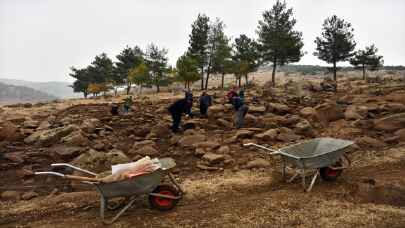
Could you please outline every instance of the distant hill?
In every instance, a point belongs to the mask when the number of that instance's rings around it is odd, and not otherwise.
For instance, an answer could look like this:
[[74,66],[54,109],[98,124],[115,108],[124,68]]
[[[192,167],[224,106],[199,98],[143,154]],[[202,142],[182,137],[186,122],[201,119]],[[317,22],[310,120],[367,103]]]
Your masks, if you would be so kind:
[[0,83],[9,84],[7,85],[23,86],[31,88],[54,96],[58,98],[77,98],[81,96],[81,94],[75,93],[73,93],[73,89],[70,87],[68,87],[72,84],[65,82],[34,82],[22,80],[8,79],[0,78]]
[[50,95],[40,91],[34,90],[34,89],[22,86],[17,86],[0,83],[0,104],[2,105],[18,103],[33,103],[40,102],[49,101],[57,99],[57,97],[55,96]]

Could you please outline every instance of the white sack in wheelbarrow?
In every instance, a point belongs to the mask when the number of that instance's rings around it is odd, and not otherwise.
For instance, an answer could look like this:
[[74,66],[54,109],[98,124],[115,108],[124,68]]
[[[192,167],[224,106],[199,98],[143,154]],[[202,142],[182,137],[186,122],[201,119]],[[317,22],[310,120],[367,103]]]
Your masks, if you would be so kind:
[[100,179],[101,181],[106,183],[113,182],[121,181],[127,179],[137,176],[153,172],[160,168],[161,168],[161,166],[159,160],[155,158],[156,159],[151,159],[149,158],[151,157],[147,156],[135,162],[124,164],[113,165],[112,168],[112,175],[110,175],[106,177]]

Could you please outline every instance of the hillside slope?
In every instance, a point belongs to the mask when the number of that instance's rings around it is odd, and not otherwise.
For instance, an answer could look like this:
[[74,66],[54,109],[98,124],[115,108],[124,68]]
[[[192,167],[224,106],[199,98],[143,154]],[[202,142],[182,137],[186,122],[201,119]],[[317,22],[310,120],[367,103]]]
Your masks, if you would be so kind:
[[10,85],[19,86],[23,86],[31,88],[54,96],[60,98],[75,98],[80,97],[81,94],[73,93],[73,89],[70,87],[70,83],[66,82],[35,82],[22,80],[10,79],[0,78],[0,83],[4,83]]
[[34,89],[22,86],[17,86],[0,83],[0,104],[5,105],[3,104],[22,103],[32,103],[53,100],[58,98],[56,97],[40,91],[34,90]]

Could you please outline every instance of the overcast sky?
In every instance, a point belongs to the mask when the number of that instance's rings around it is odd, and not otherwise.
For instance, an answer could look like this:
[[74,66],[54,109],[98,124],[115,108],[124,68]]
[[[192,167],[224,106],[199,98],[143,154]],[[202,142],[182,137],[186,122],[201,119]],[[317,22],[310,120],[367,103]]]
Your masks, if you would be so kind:
[[[9,78],[36,81],[73,81],[68,75],[70,66],[86,67],[96,55],[105,52],[114,60],[116,55],[127,45],[131,46],[138,45],[145,49],[147,44],[152,42],[169,50],[169,61],[173,65],[177,58],[186,51],[192,23],[199,13],[205,13],[211,18],[219,17],[225,22],[228,36],[234,37],[244,34],[256,38],[256,28],[263,11],[271,8],[276,0],[133,0],[0,0],[0,78]],[[355,38],[358,44],[357,48],[374,43],[384,57],[386,65],[405,65],[405,0],[286,0],[288,6],[294,9],[294,14],[298,21],[296,29],[303,32],[304,42],[304,49],[307,53],[298,64],[325,64],[312,55],[315,47],[313,40],[321,34],[321,26],[325,18],[334,14],[352,23],[355,30]]]

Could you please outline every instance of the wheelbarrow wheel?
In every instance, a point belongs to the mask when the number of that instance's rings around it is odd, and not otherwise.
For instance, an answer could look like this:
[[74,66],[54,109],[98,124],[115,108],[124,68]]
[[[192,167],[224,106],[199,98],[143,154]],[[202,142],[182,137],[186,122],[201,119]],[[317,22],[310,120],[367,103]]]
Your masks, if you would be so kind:
[[[180,199],[172,199],[149,195],[149,202],[152,208],[157,209],[161,211],[167,211],[173,209],[177,204],[179,200]],[[151,193],[154,193],[176,197],[180,195],[177,189],[170,185],[163,184],[165,185],[160,185],[156,187],[154,191]]]
[[[320,169],[320,174],[321,178],[325,181],[331,182],[336,181],[339,176],[340,176],[343,171],[342,169],[335,169],[332,167],[324,167]],[[337,162],[334,166],[334,167],[338,167],[341,166],[341,162]]]

